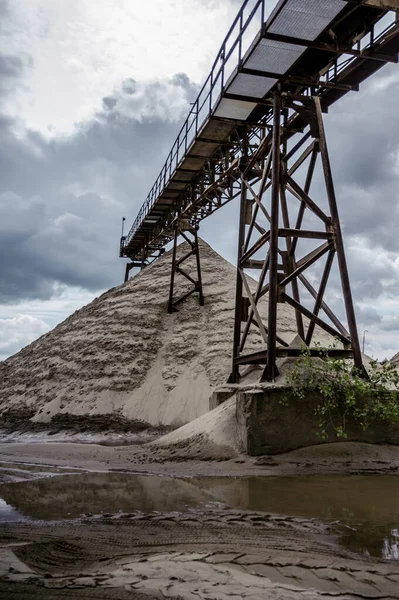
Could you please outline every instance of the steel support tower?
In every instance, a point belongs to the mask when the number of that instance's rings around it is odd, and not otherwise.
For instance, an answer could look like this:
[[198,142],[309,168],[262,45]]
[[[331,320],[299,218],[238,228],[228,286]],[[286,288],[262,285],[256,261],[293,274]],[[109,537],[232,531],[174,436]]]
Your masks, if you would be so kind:
[[[399,62],[399,0],[245,0],[224,41],[209,75],[182,128],[161,172],[127,235],[121,237],[120,256],[133,260],[126,267],[126,280],[132,267],[144,267],[160,257],[168,243],[173,242],[170,291],[168,310],[173,313],[187,296],[198,294],[200,306],[204,303],[197,232],[201,221],[232,200],[240,203],[234,336],[230,382],[238,382],[242,365],[263,365],[263,379],[271,381],[277,376],[277,358],[298,355],[301,349],[289,346],[279,333],[279,304],[290,304],[295,314],[297,334],[315,356],[323,354],[312,342],[317,327],[338,341],[330,353],[342,357],[352,358],[357,369],[362,370],[362,361],[340,222],[322,115],[343,96],[359,89],[359,85],[386,64]],[[339,275],[346,327],[327,304],[328,281]],[[264,348],[255,354],[246,351],[252,328],[258,329]],[[175,288],[176,273],[188,280],[193,286],[180,298]],[[188,254],[178,258],[176,250],[179,234],[188,242]],[[189,274],[182,264],[191,256],[195,257],[196,275]],[[267,305],[267,316],[261,307]]]
[[[362,361],[340,223],[319,98],[283,94],[278,88],[273,95],[272,126],[250,160],[244,150],[240,165],[241,194],[233,355],[231,382],[239,381],[239,365],[265,364],[263,378],[272,382],[277,374],[276,357],[298,356],[298,349],[290,348],[278,332],[277,317],[279,303],[288,303],[295,310],[297,334],[310,347],[316,325],[343,344],[343,348],[331,349],[330,354],[351,358],[358,369],[362,371]],[[337,260],[349,332],[323,300],[335,256]],[[310,191],[318,159],[321,163],[325,189],[326,202],[322,203],[319,198],[311,198]],[[244,353],[250,327],[257,327],[262,337],[266,350],[252,354]],[[292,134],[289,126],[303,115],[309,122],[309,132],[297,134],[298,139],[289,150],[287,143]],[[317,264],[322,262],[318,290],[311,283],[305,272]],[[268,297],[268,318],[265,324],[257,307],[266,293]],[[313,248],[298,258],[298,242],[306,240]],[[307,308],[301,300],[300,285],[313,301],[313,308]],[[258,270],[256,290],[252,291],[248,273]],[[306,212],[311,213],[312,228],[304,227]],[[300,185],[296,179],[297,172],[301,169],[304,183]],[[261,175],[255,186],[253,174],[261,171]],[[323,355],[324,350],[313,349],[311,353]],[[319,315],[322,311],[332,324]],[[252,258],[261,255],[261,259]]]

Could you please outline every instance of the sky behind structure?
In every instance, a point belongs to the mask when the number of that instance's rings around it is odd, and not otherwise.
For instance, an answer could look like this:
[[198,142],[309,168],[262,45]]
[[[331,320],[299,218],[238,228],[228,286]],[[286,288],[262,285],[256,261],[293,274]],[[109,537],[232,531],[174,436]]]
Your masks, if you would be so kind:
[[[180,127],[205,78],[241,2],[233,0],[31,0],[0,0],[0,253],[0,360],[20,349],[100,293],[122,281],[124,266],[118,255],[121,216],[126,216],[129,227],[161,168]],[[399,68],[394,65],[385,68],[357,92],[343,99],[325,119],[360,331],[368,330],[366,350],[377,357],[389,357],[399,350],[399,208]],[[200,233],[221,255],[234,262],[236,254],[237,207],[231,204],[202,225]],[[335,309],[341,310],[338,287],[337,294]]]

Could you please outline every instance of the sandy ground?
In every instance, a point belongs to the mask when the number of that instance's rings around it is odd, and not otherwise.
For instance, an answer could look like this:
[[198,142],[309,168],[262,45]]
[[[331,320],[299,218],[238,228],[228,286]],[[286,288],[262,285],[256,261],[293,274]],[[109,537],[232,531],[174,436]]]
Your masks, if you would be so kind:
[[[189,600],[271,599],[276,600],[338,598],[342,600],[360,598],[399,599],[399,564],[355,555],[338,544],[337,527],[311,519],[272,515],[250,511],[212,508],[201,510],[104,515],[67,521],[3,523],[0,533],[0,595],[8,600],[39,598],[59,600],[70,598],[100,599],[183,598]],[[148,446],[107,446],[90,444],[37,442],[33,443],[8,443],[0,445],[0,464],[3,474],[3,482],[12,481],[11,473],[20,468],[21,475],[28,466],[38,477],[50,472],[108,471],[165,474],[184,476],[215,475],[229,476],[346,473],[394,473],[399,469],[399,448],[347,443],[313,447],[271,458],[222,457],[222,449],[218,460],[211,460],[202,453],[202,460],[188,459],[190,448],[155,449]]]
[[246,598],[275,600],[337,598],[345,599],[364,598],[399,598],[399,569],[395,564],[361,560],[340,549],[327,527],[312,520],[293,518],[280,519],[269,515],[238,511],[209,512],[186,514],[165,514],[113,517],[96,522],[84,522],[40,524],[11,524],[3,526],[0,539],[1,569],[0,590],[6,599],[45,598],[141,598],[140,593],[148,593],[150,597],[218,600]]
[[[230,374],[234,319],[236,268],[221,257],[206,242],[200,241],[202,275],[205,298],[205,306],[200,308],[195,293],[179,306],[179,312],[169,315],[166,306],[170,285],[171,251],[167,253],[126,283],[110,290],[66,319],[54,329],[0,364],[0,421],[9,421],[14,429],[25,424],[50,424],[54,427],[69,426],[80,417],[81,423],[101,425],[101,419],[129,430],[144,423],[154,426],[169,426],[175,428],[192,421],[209,410],[209,399],[214,389],[227,380]],[[294,310],[286,304],[279,304],[278,334],[290,344],[295,337],[297,330]],[[251,326],[245,350],[249,353],[258,350],[264,344],[257,326]],[[187,292],[187,280],[177,273],[175,291],[178,296]],[[316,327],[314,340],[328,346],[334,340]],[[196,279],[196,261],[192,256],[183,267]],[[259,309],[264,318],[267,314],[268,304],[265,296]],[[177,249],[180,257],[187,252],[187,245],[183,244]]]
[[399,447],[393,446],[364,444],[347,442],[314,446],[275,456],[250,457],[231,452],[229,448],[198,440],[197,444],[191,438],[188,446],[184,444],[167,447],[156,447],[152,444],[111,446],[94,444],[38,441],[43,438],[38,437],[36,442],[24,443],[0,443],[0,463],[24,463],[34,465],[78,468],[90,471],[117,471],[184,476],[218,475],[229,476],[254,476],[316,474],[394,474],[399,472]]

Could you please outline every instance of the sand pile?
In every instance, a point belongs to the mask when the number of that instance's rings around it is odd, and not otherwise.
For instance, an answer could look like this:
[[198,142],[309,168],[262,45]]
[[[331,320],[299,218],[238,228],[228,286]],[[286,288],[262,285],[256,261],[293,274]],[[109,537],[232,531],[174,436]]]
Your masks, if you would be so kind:
[[179,460],[190,458],[203,460],[232,458],[243,452],[244,448],[241,441],[236,416],[236,397],[234,395],[214,409],[202,415],[196,419],[148,444],[147,447],[157,448],[157,455],[159,455],[159,450],[163,449],[163,458]]
[[[205,300],[203,309],[194,295],[180,306],[180,311],[172,315],[167,314],[171,253],[167,253],[128,282],[109,291],[72,315],[52,331],[0,364],[0,411],[21,410],[34,421],[49,422],[55,414],[96,415],[112,414],[153,424],[179,426],[204,414],[209,408],[209,398],[213,389],[226,381],[230,372],[233,328],[233,314],[236,272],[234,267],[215,252],[206,243],[201,242],[201,259]],[[280,304],[279,332],[289,343],[295,336],[295,321],[292,308]],[[260,336],[255,329],[249,341],[248,351],[257,350],[261,344]],[[177,277],[178,293],[184,292],[184,286]],[[189,265],[187,260],[187,270],[194,275],[194,261]],[[188,249],[182,244],[178,250],[181,256]]]
[[399,353],[398,353],[393,356],[393,357],[389,362],[393,364],[394,365],[399,368]]

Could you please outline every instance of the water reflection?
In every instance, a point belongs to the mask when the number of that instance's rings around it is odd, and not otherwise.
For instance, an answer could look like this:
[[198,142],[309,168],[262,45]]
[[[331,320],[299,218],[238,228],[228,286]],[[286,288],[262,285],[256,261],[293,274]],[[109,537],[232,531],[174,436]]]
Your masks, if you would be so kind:
[[5,521],[16,521],[21,520],[21,515],[15,510],[13,506],[10,505],[2,499],[0,497],[0,522]]
[[390,537],[389,535],[384,541],[383,550],[383,554],[384,558],[389,559],[399,560],[399,556],[398,545],[399,538],[398,529],[396,528],[391,531]]
[[86,513],[92,514],[140,511],[147,512],[155,511],[166,512],[200,508],[216,502],[232,507],[301,517],[320,518],[330,521],[336,521],[345,526],[343,541],[350,550],[399,561],[399,478],[394,476],[312,477],[235,478],[209,477],[186,479],[175,479],[157,476],[144,476],[110,473],[84,473],[86,474],[58,476],[48,479],[5,484],[0,487],[0,494],[7,505],[8,513],[3,511],[3,520],[9,513],[14,519],[20,516],[43,520],[72,519]]
[[214,497],[208,492],[199,488],[189,480],[176,479],[156,476],[143,476],[109,473],[86,473],[78,475],[57,476],[50,479],[42,479],[33,481],[5,484],[0,487],[0,495],[22,515],[41,520],[74,519],[86,513],[95,514],[140,511],[146,512],[159,511],[183,511],[189,508],[204,507]]
[[399,539],[397,527],[392,524],[379,525],[374,522],[358,522],[355,527],[347,533],[343,535],[342,540],[343,544],[349,549],[356,552],[374,556],[390,560],[399,560]]

